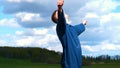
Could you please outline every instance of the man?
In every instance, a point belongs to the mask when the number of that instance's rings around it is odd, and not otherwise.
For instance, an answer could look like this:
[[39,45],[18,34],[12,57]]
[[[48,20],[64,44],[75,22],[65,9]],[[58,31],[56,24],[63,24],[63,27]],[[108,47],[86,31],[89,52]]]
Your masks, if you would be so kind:
[[68,19],[68,17],[66,16],[64,16],[64,12],[62,8],[63,4],[64,4],[64,0],[58,0],[57,4],[58,8],[58,10],[55,10],[53,13],[52,17],[52,21],[57,24],[56,31],[59,39],[62,45],[63,49],[63,53],[61,63],[62,68],[81,68],[82,66],[82,55],[80,43],[78,37],[85,29],[85,26],[87,22],[86,20],[83,20],[81,24],[73,26],[66,23],[66,19]]

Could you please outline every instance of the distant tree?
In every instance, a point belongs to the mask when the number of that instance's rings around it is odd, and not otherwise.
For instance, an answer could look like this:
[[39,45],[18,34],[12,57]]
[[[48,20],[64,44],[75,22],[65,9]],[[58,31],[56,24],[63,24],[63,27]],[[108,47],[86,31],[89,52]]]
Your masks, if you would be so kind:
[[[11,58],[17,59],[30,60],[31,62],[38,63],[44,63],[55,64],[59,64],[61,62],[61,58],[62,54],[61,52],[56,52],[52,50],[53,51],[43,48],[29,47],[0,47],[0,57]],[[84,66],[86,66],[90,65],[94,63],[120,63],[120,55],[111,56],[107,55],[101,55],[96,57],[90,56],[82,56],[82,61]]]

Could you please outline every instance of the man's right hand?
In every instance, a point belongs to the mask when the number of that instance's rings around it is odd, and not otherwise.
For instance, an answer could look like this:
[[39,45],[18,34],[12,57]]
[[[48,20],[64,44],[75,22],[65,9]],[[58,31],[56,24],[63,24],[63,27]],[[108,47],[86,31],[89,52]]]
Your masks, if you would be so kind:
[[57,1],[58,11],[62,12],[62,7],[64,4],[64,0],[59,0]]

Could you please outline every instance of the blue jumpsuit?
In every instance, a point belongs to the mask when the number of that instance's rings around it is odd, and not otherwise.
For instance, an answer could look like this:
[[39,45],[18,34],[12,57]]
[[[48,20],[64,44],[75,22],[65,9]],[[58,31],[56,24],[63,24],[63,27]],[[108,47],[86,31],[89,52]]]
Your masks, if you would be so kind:
[[66,21],[64,16],[64,12],[62,10],[61,14],[59,11],[58,14],[58,23],[56,29],[58,37],[62,45],[63,49],[63,53],[61,61],[61,67],[64,68],[82,68],[82,56],[81,47],[78,37],[84,30],[85,32],[85,27],[82,23],[78,25],[73,26],[71,25],[66,24]]

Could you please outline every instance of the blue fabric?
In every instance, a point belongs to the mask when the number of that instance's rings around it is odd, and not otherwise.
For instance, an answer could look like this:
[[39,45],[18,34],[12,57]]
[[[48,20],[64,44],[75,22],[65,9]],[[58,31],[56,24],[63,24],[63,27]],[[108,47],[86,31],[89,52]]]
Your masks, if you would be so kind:
[[78,37],[85,29],[85,26],[82,24],[81,24],[74,26],[66,24],[66,21],[64,16],[64,12],[62,10],[62,13],[58,12],[58,23],[56,28],[57,34],[62,45],[63,49],[63,53],[61,61],[61,64],[62,68],[82,68],[82,56],[81,47]]

